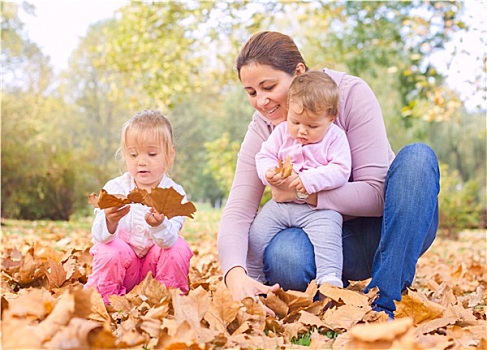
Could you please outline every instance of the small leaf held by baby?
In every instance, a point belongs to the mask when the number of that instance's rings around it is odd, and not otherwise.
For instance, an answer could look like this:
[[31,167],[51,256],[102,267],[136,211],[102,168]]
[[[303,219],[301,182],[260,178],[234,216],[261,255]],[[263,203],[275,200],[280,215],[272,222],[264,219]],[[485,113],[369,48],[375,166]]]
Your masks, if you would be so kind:
[[175,216],[186,216],[193,218],[194,211],[196,213],[196,208],[192,202],[181,203],[183,196],[172,187],[168,188],[163,188],[157,187],[152,189],[150,193],[143,189],[135,188],[126,196],[118,194],[109,194],[102,188],[99,196],[94,193],[90,194],[88,201],[93,207],[102,209],[134,203],[139,203],[154,208],[158,213],[162,213],[169,219]]
[[284,164],[280,158],[278,161],[278,165],[275,169],[276,174],[280,174],[282,179],[285,179],[292,174],[293,168],[291,161],[290,156],[287,156],[284,162]]

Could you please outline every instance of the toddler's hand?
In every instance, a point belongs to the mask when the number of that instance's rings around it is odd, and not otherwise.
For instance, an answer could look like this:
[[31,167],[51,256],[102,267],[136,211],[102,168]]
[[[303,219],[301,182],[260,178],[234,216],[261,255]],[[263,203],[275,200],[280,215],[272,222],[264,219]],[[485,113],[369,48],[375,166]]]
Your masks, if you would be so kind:
[[165,215],[161,213],[156,212],[152,207],[146,214],[145,217],[146,222],[151,226],[153,227],[157,227],[158,226],[164,221]]
[[269,184],[269,185],[277,187],[283,184],[286,180],[282,178],[281,174],[277,174],[273,168],[267,170],[265,175],[266,179]]
[[130,209],[130,205],[126,205],[122,206],[118,206],[105,209],[104,210],[107,226],[108,231],[112,234],[114,233],[117,227],[118,223],[123,217],[129,213]]
[[305,194],[308,194],[299,176],[295,178],[289,185],[290,188],[293,188],[298,191]]

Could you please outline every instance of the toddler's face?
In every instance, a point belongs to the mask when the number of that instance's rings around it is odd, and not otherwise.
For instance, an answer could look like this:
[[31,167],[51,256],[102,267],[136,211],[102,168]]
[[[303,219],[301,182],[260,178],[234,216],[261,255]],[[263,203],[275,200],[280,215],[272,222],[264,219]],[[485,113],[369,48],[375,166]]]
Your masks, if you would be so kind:
[[316,143],[322,140],[328,128],[333,121],[333,119],[328,116],[327,112],[323,112],[319,114],[312,113],[309,111],[302,112],[302,107],[295,104],[292,101],[289,105],[289,109],[287,121],[289,133],[293,139],[295,139],[302,144],[309,144]]
[[134,178],[137,185],[139,187],[150,191],[153,188],[158,186],[166,171],[166,162],[163,151],[160,144],[157,140],[150,136],[143,140],[138,139],[133,135],[129,133],[127,136],[125,154],[125,158],[127,169]]

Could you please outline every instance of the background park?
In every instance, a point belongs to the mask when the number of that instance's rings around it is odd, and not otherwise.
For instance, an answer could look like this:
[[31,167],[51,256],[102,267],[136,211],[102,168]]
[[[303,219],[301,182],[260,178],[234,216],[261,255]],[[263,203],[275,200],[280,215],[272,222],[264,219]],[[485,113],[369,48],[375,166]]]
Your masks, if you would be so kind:
[[[30,38],[22,18],[36,15],[35,4],[2,1],[1,204],[2,229],[1,264],[2,348],[127,348],[142,349],[165,348],[377,348],[430,348],[445,349],[486,348],[486,145],[486,3],[459,2],[274,1],[177,1],[124,3],[108,18],[91,24],[70,56],[67,67],[56,71],[48,54]],[[331,67],[367,80],[379,100],[394,152],[410,142],[427,142],[437,153],[441,167],[440,224],[437,241],[420,261],[415,282],[399,304],[395,322],[387,323],[369,313],[371,296],[362,294],[363,280],[330,299],[335,307],[327,311],[312,301],[311,293],[283,292],[263,302],[282,307],[276,320],[268,317],[250,301],[234,302],[223,287],[216,249],[219,219],[232,182],[237,152],[253,112],[233,68],[239,47],[254,33],[261,30],[278,30],[293,37],[311,68]],[[187,219],[182,233],[195,251],[190,274],[191,292],[185,298],[160,286],[149,277],[132,292],[105,307],[98,295],[81,289],[91,269],[89,252],[93,211],[86,198],[124,169],[115,159],[121,125],[135,112],[152,107],[166,114],[175,128],[177,155],[172,177],[183,186],[198,210],[193,220]]]

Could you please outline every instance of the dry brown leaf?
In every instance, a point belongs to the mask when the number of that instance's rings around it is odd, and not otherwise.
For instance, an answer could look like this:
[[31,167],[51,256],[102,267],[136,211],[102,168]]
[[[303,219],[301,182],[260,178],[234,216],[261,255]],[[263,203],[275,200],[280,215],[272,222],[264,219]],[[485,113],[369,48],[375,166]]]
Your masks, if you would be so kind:
[[200,323],[208,309],[211,302],[211,298],[209,293],[201,287],[199,287],[190,291],[187,296],[183,296],[178,292],[172,290],[172,297],[175,319],[178,324],[182,323],[184,321],[188,322],[193,327],[199,327]]
[[451,325],[453,326],[448,326],[446,332],[448,337],[452,339],[457,344],[459,348],[464,349],[468,349],[468,348],[476,346],[476,341],[475,343],[474,337],[471,331],[456,325]]
[[292,290],[284,291],[281,287],[275,294],[287,304],[289,308],[289,312],[292,312],[308,306],[313,303],[313,298],[305,292],[296,291]]
[[287,306],[286,302],[281,299],[275,294],[272,292],[270,292],[265,299],[263,298],[262,302],[269,308],[274,311],[277,317],[282,319],[283,318],[288,315],[289,309],[288,304]]
[[226,327],[235,320],[238,312],[242,306],[241,302],[234,301],[229,291],[221,281],[216,287],[217,287],[213,294],[213,298],[207,312],[205,313],[204,318],[209,324],[209,328],[218,332],[224,333],[224,334],[228,333]]
[[58,287],[58,288],[62,286],[66,280],[66,276],[67,276],[66,272],[64,269],[62,264],[51,261],[49,261],[49,269],[46,270],[45,273],[50,283],[50,290],[54,287]]
[[46,319],[41,322],[37,328],[37,334],[42,337],[45,341],[49,340],[58,332],[65,326],[68,324],[75,314],[75,296],[71,293],[64,293],[58,300],[52,312],[48,315]]
[[158,305],[165,298],[169,297],[170,295],[165,285],[158,281],[153,277],[151,272],[149,272],[144,279],[144,280],[134,287],[130,292],[126,294],[125,298],[130,301],[134,305],[139,306],[146,301],[149,305],[153,306]]
[[293,166],[292,165],[290,156],[287,156],[284,162],[284,164],[280,158],[278,161],[278,165],[279,166],[275,167],[275,172],[276,174],[280,174],[282,179],[285,179],[291,175],[293,170]]
[[456,318],[454,317],[443,317],[441,318],[436,319],[426,322],[422,323],[417,329],[417,333],[423,334],[427,334],[439,329],[447,326],[448,325],[452,325],[456,323]]
[[[187,295],[181,295],[177,289],[167,289],[154,279],[144,281],[134,293],[110,297],[111,305],[105,305],[99,293],[82,287],[91,271],[92,257],[88,254],[92,243],[89,229],[63,228],[55,224],[32,223],[27,228],[2,226],[5,237],[0,248],[2,263],[1,279],[2,345],[4,349],[78,348],[173,349],[215,349],[280,348],[307,349],[322,348],[345,349],[427,349],[450,350],[473,348],[486,349],[485,292],[485,231],[477,233],[478,238],[469,233],[465,239],[451,241],[438,238],[433,247],[421,258],[413,287],[422,293],[413,296],[413,291],[404,296],[404,300],[413,305],[410,299],[414,299],[414,311],[441,306],[443,313],[417,314],[427,316],[418,326],[413,325],[403,333],[394,324],[402,320],[396,312],[396,321],[387,322],[387,314],[370,311],[369,307],[351,306],[363,304],[362,299],[333,291],[329,293],[339,302],[327,297],[324,301],[311,302],[317,287],[311,282],[307,292],[279,291],[281,298],[272,294],[259,300],[270,305],[275,302],[284,318],[264,317],[260,304],[251,299],[235,303],[236,317],[230,322],[233,304],[223,296],[229,293],[224,286],[216,248],[217,222],[214,229],[206,223],[195,230],[194,241],[189,242],[195,254],[191,262],[189,277],[191,289]],[[351,339],[349,327],[367,324],[374,325],[394,335],[386,339]],[[312,334],[310,347],[290,343],[292,337]],[[345,289],[362,295],[368,281],[356,281]],[[221,310],[221,328],[215,326],[217,320],[209,315],[210,306]],[[330,328],[338,333],[337,339],[328,339],[314,331],[319,325],[320,334]],[[66,273],[66,279],[60,289],[54,285],[62,283],[61,263]],[[366,294],[369,305],[376,292]],[[377,331],[366,328],[366,334],[374,335]],[[331,299],[332,308],[322,308]],[[53,276],[50,284],[46,271]],[[394,330],[388,328],[392,322]]]
[[157,187],[152,189],[150,193],[143,189],[135,188],[126,196],[118,194],[109,194],[102,188],[98,197],[94,192],[89,195],[88,201],[94,208],[104,209],[117,206],[121,206],[132,203],[137,203],[152,207],[159,213],[163,214],[169,219],[176,216],[187,216],[194,219],[193,215],[196,211],[196,208],[193,203],[189,201],[182,203],[184,197],[172,187],[164,188]]
[[140,321],[139,313],[136,308],[133,308],[127,320],[123,320],[117,328],[115,333],[117,336],[117,343],[118,347],[126,348],[148,343],[149,337],[146,333],[142,333],[137,330],[137,326]]
[[232,334],[236,335],[237,334],[246,333],[252,331],[258,334],[264,331],[266,324],[266,314],[264,306],[259,299],[255,299],[251,297],[247,297],[241,300],[243,307],[238,313],[237,318],[239,326]]
[[325,283],[323,283],[319,288],[320,293],[325,296],[330,298],[338,303],[360,307],[367,308],[369,307],[369,298],[365,295],[354,291],[341,288]]
[[[108,323],[110,322],[110,317],[106,309],[102,296],[93,288],[86,289],[81,289],[76,292],[75,297],[76,302],[76,306],[78,317],[84,317],[91,320],[96,321]],[[85,314],[83,315],[81,311],[82,309]]]
[[445,310],[444,307],[427,299],[427,298],[424,294],[408,289],[407,294],[402,296],[402,300],[399,302],[395,302],[396,306],[395,317],[400,318],[411,317],[414,321],[415,325],[437,318],[442,317]]
[[352,349],[424,349],[419,345],[417,344],[414,335],[413,320],[409,318],[404,318],[402,319],[398,319],[391,322],[368,324],[359,324],[349,330],[350,341],[345,348]]
[[26,318],[6,317],[4,314],[2,321],[2,334],[1,345],[3,349],[43,349],[42,343],[43,339],[36,334],[37,326],[35,323],[31,324]]
[[360,307],[349,305],[343,305],[337,308],[333,308],[326,310],[324,315],[323,320],[330,329],[337,330],[342,330],[340,329],[348,330],[361,321],[368,311],[367,309]]
[[168,188],[158,188],[154,188],[146,198],[145,204],[153,207],[158,213],[162,213],[169,219],[175,216],[187,216],[193,219],[193,213],[197,211],[193,203],[189,201],[183,204],[182,201],[184,197],[172,187]]
[[147,333],[150,337],[154,338],[158,338],[162,331],[161,327],[162,323],[162,319],[168,316],[168,307],[164,305],[163,306],[149,309],[149,311],[144,315],[140,317],[141,321],[140,328]]
[[136,187],[128,193],[127,198],[130,202],[135,203],[139,203],[143,204],[149,194],[146,190]]
[[45,343],[45,347],[51,349],[86,349],[90,347],[89,334],[97,329],[103,329],[103,324],[94,321],[77,318],[72,318],[67,325],[58,331],[49,341]]
[[99,197],[95,193],[91,193],[89,197],[89,203],[98,208],[103,209],[109,208],[117,206],[122,206],[131,203],[130,200],[123,195],[117,194],[108,194],[106,190],[101,189]]
[[357,325],[348,331],[352,339],[360,340],[370,342],[375,342],[381,340],[385,340],[389,341],[394,339],[399,336],[406,333],[408,329],[413,328],[413,320],[410,318],[401,318],[403,319],[398,319],[391,322],[384,323],[368,324],[361,324]]
[[455,317],[457,321],[457,325],[465,326],[470,325],[474,325],[478,322],[477,321],[476,317],[472,314],[471,310],[468,310],[459,305],[453,305],[453,306],[446,308],[443,314],[444,317]]
[[[171,335],[164,333],[160,337],[156,348],[161,349],[190,349],[189,345],[190,345],[197,341],[197,336],[190,324],[184,321],[177,326],[175,334]],[[167,321],[164,319],[164,323]]]
[[300,322],[305,325],[319,328],[328,326],[320,319],[320,318],[308,312],[304,311],[300,311],[299,314],[300,314],[299,321]]

